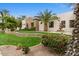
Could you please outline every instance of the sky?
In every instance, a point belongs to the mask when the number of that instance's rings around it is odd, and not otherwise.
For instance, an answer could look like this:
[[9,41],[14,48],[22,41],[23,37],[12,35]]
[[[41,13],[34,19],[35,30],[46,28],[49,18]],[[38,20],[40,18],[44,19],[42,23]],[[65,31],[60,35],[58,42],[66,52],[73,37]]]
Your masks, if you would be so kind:
[[41,11],[43,11],[47,9],[52,11],[52,13],[58,14],[68,12],[73,10],[69,5],[65,3],[66,4],[62,3],[0,3],[0,10],[5,9],[9,10],[9,13],[14,16],[23,16],[21,15],[30,16],[34,16],[38,15]]

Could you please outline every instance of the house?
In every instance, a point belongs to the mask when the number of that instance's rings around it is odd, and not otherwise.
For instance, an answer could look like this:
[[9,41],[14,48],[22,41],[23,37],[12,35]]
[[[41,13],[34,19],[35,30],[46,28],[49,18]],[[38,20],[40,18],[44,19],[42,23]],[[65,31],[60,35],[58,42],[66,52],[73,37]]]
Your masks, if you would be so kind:
[[35,22],[32,17],[28,17],[23,20],[22,21],[22,29],[28,28],[29,29],[33,28],[34,26],[35,28]]
[[[63,28],[62,29],[64,32],[66,32],[66,33],[72,33],[72,31],[74,26],[74,19],[75,19],[74,15],[72,11],[71,12],[65,12],[66,13],[58,14],[57,16],[60,18],[58,20],[55,20],[53,21],[53,20],[49,21],[49,23],[48,23],[48,30],[49,32],[56,32],[60,30],[60,25],[63,25]],[[37,31],[44,31],[44,23],[43,22],[37,19],[38,18],[37,16],[34,18],[35,20],[31,19],[31,21],[30,21],[30,19],[29,20],[30,22],[28,22],[29,23],[33,21],[35,25],[35,27],[36,27]],[[22,27],[27,27],[30,26],[30,24],[27,26],[26,23],[27,23],[27,21],[25,20],[22,21],[23,22],[23,25],[26,25]],[[37,17],[37,18],[36,18]],[[36,22],[36,23],[35,23]]]
[[[51,32],[57,32],[59,30],[60,26],[60,24],[64,26],[63,27],[62,30],[67,33],[72,33],[72,31],[74,26],[73,22],[74,24],[74,20],[75,18],[73,12],[68,12],[60,14],[56,15],[60,18],[57,20],[51,21],[53,20],[49,21],[48,26],[49,24],[48,29],[48,31]],[[44,22],[43,24],[40,20],[39,22],[39,31],[44,31]]]

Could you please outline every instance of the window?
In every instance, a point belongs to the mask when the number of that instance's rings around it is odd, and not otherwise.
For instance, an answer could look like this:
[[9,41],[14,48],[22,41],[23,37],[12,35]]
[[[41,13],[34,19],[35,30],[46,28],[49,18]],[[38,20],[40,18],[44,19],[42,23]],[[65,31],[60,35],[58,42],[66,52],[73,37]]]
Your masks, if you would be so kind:
[[70,20],[70,27],[73,28],[74,26],[74,20]]
[[61,24],[62,28],[65,28],[65,21],[61,21]]
[[54,27],[54,22],[52,21],[53,22],[49,22],[49,27]]

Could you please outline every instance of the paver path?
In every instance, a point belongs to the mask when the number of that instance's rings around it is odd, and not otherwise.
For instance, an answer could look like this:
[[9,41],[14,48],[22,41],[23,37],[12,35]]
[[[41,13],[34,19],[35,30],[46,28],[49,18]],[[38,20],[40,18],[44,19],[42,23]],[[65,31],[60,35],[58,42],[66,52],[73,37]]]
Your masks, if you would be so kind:
[[43,46],[44,45],[36,45],[38,46],[31,47],[31,49],[27,55],[28,56],[56,56],[58,55],[54,52],[55,53],[49,52],[48,48]]

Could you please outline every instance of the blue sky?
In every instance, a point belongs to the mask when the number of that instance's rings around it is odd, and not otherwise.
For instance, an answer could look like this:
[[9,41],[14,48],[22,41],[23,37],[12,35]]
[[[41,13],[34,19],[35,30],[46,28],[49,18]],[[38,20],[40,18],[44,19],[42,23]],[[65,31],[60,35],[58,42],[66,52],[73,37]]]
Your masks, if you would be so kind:
[[45,9],[52,10],[52,13],[54,13],[58,14],[70,11],[72,11],[72,9],[69,5],[68,7],[68,4],[58,3],[0,3],[0,11],[1,9],[5,9],[9,10],[10,14],[16,16],[26,15],[27,16],[34,16],[39,14],[41,12],[39,11],[44,11]]

